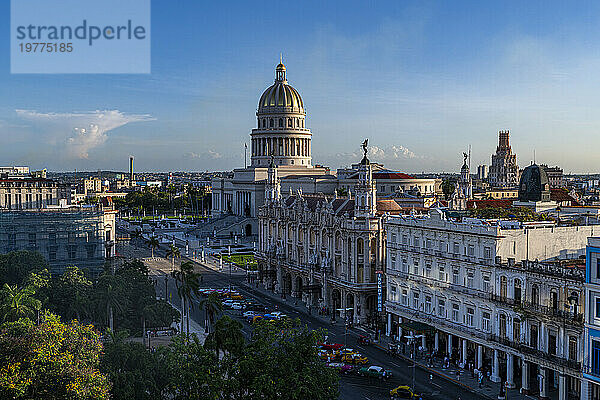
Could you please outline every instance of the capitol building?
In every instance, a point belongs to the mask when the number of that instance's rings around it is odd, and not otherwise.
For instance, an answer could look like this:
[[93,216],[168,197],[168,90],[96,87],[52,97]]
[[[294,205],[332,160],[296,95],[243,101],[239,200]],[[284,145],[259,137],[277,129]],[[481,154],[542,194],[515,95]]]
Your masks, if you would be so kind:
[[[269,164],[273,164],[277,169],[277,173],[283,193],[293,193],[334,195],[340,192],[353,197],[355,185],[359,176],[359,164],[333,172],[327,167],[312,164],[312,132],[308,127],[305,104],[299,92],[288,83],[286,67],[281,61],[276,67],[274,83],[263,92],[259,99],[256,115],[256,127],[251,130],[251,160],[250,165],[234,170],[231,177],[212,179],[212,213],[214,217],[230,215],[238,216],[240,221],[235,222],[247,227],[249,221],[253,227],[250,233],[247,228],[246,233],[256,234],[258,210],[265,204],[265,189]],[[420,179],[401,172],[388,170],[373,161],[373,178],[378,186],[379,195],[393,196],[399,193],[412,193],[422,196],[433,195],[440,192],[441,181],[434,179]]]

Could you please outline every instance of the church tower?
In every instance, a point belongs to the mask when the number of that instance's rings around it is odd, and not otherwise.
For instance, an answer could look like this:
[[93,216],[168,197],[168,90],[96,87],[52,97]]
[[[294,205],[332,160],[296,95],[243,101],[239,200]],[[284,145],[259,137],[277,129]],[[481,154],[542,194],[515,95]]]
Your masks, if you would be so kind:
[[280,181],[278,175],[277,167],[272,159],[267,171],[267,181],[265,187],[265,202],[277,201],[281,198],[280,187]]
[[364,155],[359,166],[359,175],[358,180],[355,186],[355,194],[354,215],[357,217],[373,217],[376,213],[376,190],[375,183],[372,176],[372,167],[367,157],[368,147],[368,138],[362,144]]

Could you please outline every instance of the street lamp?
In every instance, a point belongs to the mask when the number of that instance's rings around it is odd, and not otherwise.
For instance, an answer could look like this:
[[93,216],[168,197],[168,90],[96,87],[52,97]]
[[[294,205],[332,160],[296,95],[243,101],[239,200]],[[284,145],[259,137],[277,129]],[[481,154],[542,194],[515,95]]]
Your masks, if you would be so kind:
[[344,324],[345,329],[344,332],[344,347],[347,347],[347,333],[349,321],[348,320],[348,316],[346,312],[354,309],[352,308],[354,307],[347,307],[349,308],[345,308],[335,309],[338,311],[344,311],[345,325]]
[[231,292],[232,276],[232,266],[231,251],[231,247],[229,244],[228,248],[229,264],[229,292]]
[[413,346],[412,356],[413,358],[413,363],[412,367],[413,371],[412,376],[412,387],[414,391],[415,385],[415,379],[416,359],[416,343],[417,339],[423,338],[425,336],[421,334],[422,335],[414,335],[406,336],[406,337],[409,341],[409,347],[411,343]]

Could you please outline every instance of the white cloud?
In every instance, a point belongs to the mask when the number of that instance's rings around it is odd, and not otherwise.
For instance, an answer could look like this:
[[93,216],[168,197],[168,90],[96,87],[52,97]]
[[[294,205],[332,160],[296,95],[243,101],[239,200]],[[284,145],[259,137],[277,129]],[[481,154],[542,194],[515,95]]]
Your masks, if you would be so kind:
[[104,143],[108,137],[107,133],[115,129],[130,123],[156,120],[149,114],[127,114],[117,110],[101,110],[72,113],[43,113],[33,110],[15,110],[18,116],[34,125],[46,139],[49,143],[59,146],[64,145],[67,155],[72,158],[87,159],[90,151]]
[[209,151],[201,153],[191,152],[186,153],[183,155],[187,158],[196,159],[211,159],[213,160],[220,159],[223,157],[221,153],[211,150],[207,150]]
[[[374,161],[382,162],[398,160],[419,159],[425,158],[418,155],[409,149],[401,145],[393,145],[383,148],[375,146],[370,146],[368,149],[368,156]],[[362,150],[349,153],[336,153],[335,158],[341,161],[353,163],[357,162],[362,158],[363,154]]]

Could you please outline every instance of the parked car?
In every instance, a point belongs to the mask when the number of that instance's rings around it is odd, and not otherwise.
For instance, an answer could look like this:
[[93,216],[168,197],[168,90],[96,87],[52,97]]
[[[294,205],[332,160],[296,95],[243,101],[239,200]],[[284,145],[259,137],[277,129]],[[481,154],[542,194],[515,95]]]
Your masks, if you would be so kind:
[[259,313],[255,311],[251,310],[247,310],[249,311],[245,311],[242,316],[245,318],[252,318],[257,315],[259,315]]
[[275,319],[275,320],[279,320],[283,319],[287,317],[287,315],[279,311],[275,311],[265,315],[265,317]]
[[264,312],[268,311],[268,308],[259,304],[251,302],[247,303],[246,304],[246,309],[248,310],[260,312]]
[[364,365],[368,363],[368,358],[358,353],[350,353],[341,356],[341,361],[346,363],[358,365],[359,364]]
[[324,343],[317,343],[322,349],[329,350],[340,350],[344,347],[342,344],[332,343],[322,342]]
[[358,375],[381,379],[388,379],[392,376],[392,372],[389,370],[387,370],[380,366],[372,365],[372,366],[360,368],[358,371]]
[[411,387],[402,385],[390,390],[390,397],[395,400],[398,399],[422,400],[422,395],[415,393]]
[[347,364],[336,362],[331,362],[326,364],[327,367],[337,369],[340,373],[344,374],[348,374],[351,373],[354,368],[353,366]]
[[333,361],[334,357],[335,357],[333,354],[326,350],[319,350],[319,352],[318,354],[321,360],[329,362]]

